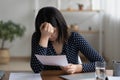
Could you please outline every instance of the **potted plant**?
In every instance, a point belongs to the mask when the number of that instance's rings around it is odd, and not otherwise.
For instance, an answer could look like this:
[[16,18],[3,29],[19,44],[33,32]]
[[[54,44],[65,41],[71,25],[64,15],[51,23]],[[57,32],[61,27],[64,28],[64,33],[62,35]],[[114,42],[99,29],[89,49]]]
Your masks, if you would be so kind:
[[0,50],[0,63],[8,63],[10,58],[9,53],[9,49],[5,47],[5,42],[8,41],[12,42],[16,37],[22,37],[25,31],[25,27],[19,24],[17,24],[11,21],[7,21],[7,22],[0,21],[0,45],[1,43]]

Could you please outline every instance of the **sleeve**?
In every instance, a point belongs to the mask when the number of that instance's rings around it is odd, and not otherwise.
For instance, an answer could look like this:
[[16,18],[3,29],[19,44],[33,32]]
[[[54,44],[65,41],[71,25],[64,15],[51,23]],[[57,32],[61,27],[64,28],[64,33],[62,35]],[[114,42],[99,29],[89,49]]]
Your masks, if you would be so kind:
[[47,48],[45,48],[39,45],[39,35],[36,34],[38,33],[34,33],[32,36],[31,47],[32,48],[31,51],[32,49],[31,54],[31,60],[30,65],[32,69],[35,73],[38,73],[45,68],[44,67],[42,64],[42,63],[39,62],[36,57],[35,54],[44,55],[46,55],[47,51]]
[[81,52],[89,61],[88,63],[84,63],[82,64],[83,68],[83,72],[91,72],[95,71],[95,61],[99,61],[103,62],[104,60],[102,56],[88,43],[80,34],[76,33],[75,34],[74,38],[75,36],[74,41],[78,48]]

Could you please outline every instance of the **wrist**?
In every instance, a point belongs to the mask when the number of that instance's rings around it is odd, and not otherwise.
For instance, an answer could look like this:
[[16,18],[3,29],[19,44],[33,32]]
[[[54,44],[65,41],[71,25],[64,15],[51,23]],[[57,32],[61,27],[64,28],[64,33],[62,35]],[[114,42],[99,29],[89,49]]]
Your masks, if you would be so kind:
[[39,42],[39,46],[40,45],[43,47],[47,47],[49,38],[47,37],[41,37]]
[[76,72],[82,72],[82,65],[79,64],[78,63]]
[[43,40],[48,41],[49,39],[49,37],[47,36],[42,36],[41,35],[40,40]]

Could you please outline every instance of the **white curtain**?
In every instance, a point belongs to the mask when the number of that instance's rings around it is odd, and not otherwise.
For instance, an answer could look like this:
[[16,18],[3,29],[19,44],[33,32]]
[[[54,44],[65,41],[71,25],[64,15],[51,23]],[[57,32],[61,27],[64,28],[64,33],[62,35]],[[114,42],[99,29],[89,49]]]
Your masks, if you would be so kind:
[[103,20],[103,26],[104,34],[103,43],[104,41],[103,47],[104,51],[103,54],[108,61],[108,63],[111,68],[112,64],[111,66],[112,62],[112,60],[119,60],[120,62],[120,8],[119,10],[120,6],[120,0],[101,0],[101,7],[105,14]]

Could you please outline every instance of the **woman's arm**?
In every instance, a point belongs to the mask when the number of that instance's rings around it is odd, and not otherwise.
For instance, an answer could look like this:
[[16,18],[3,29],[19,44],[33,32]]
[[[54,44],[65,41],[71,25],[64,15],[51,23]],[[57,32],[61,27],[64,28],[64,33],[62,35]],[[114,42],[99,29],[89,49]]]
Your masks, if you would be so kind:
[[103,62],[104,60],[102,56],[88,43],[80,34],[76,33],[73,35],[75,36],[74,40],[75,38],[75,43],[81,52],[90,62],[86,63],[83,63],[82,66],[83,69],[81,70],[84,72],[90,72],[95,71],[95,61],[99,61]]
[[38,61],[35,55],[36,54],[42,55],[46,55],[47,53],[48,42],[49,38],[54,31],[54,29],[52,25],[50,23],[44,22],[40,27],[41,36],[40,33],[35,32],[32,37],[32,47],[31,62],[31,67],[35,73],[37,73],[41,71],[42,69],[43,71],[44,66]]
[[45,68],[44,67],[42,64],[42,63],[39,62],[36,57],[35,54],[44,55],[46,55],[47,51],[47,48],[45,47],[41,47],[43,46],[39,45],[39,33],[37,33],[35,32],[32,37],[32,41],[31,46],[32,49],[30,50],[32,50],[31,55],[31,64],[30,62],[32,70],[36,73],[38,73]]

